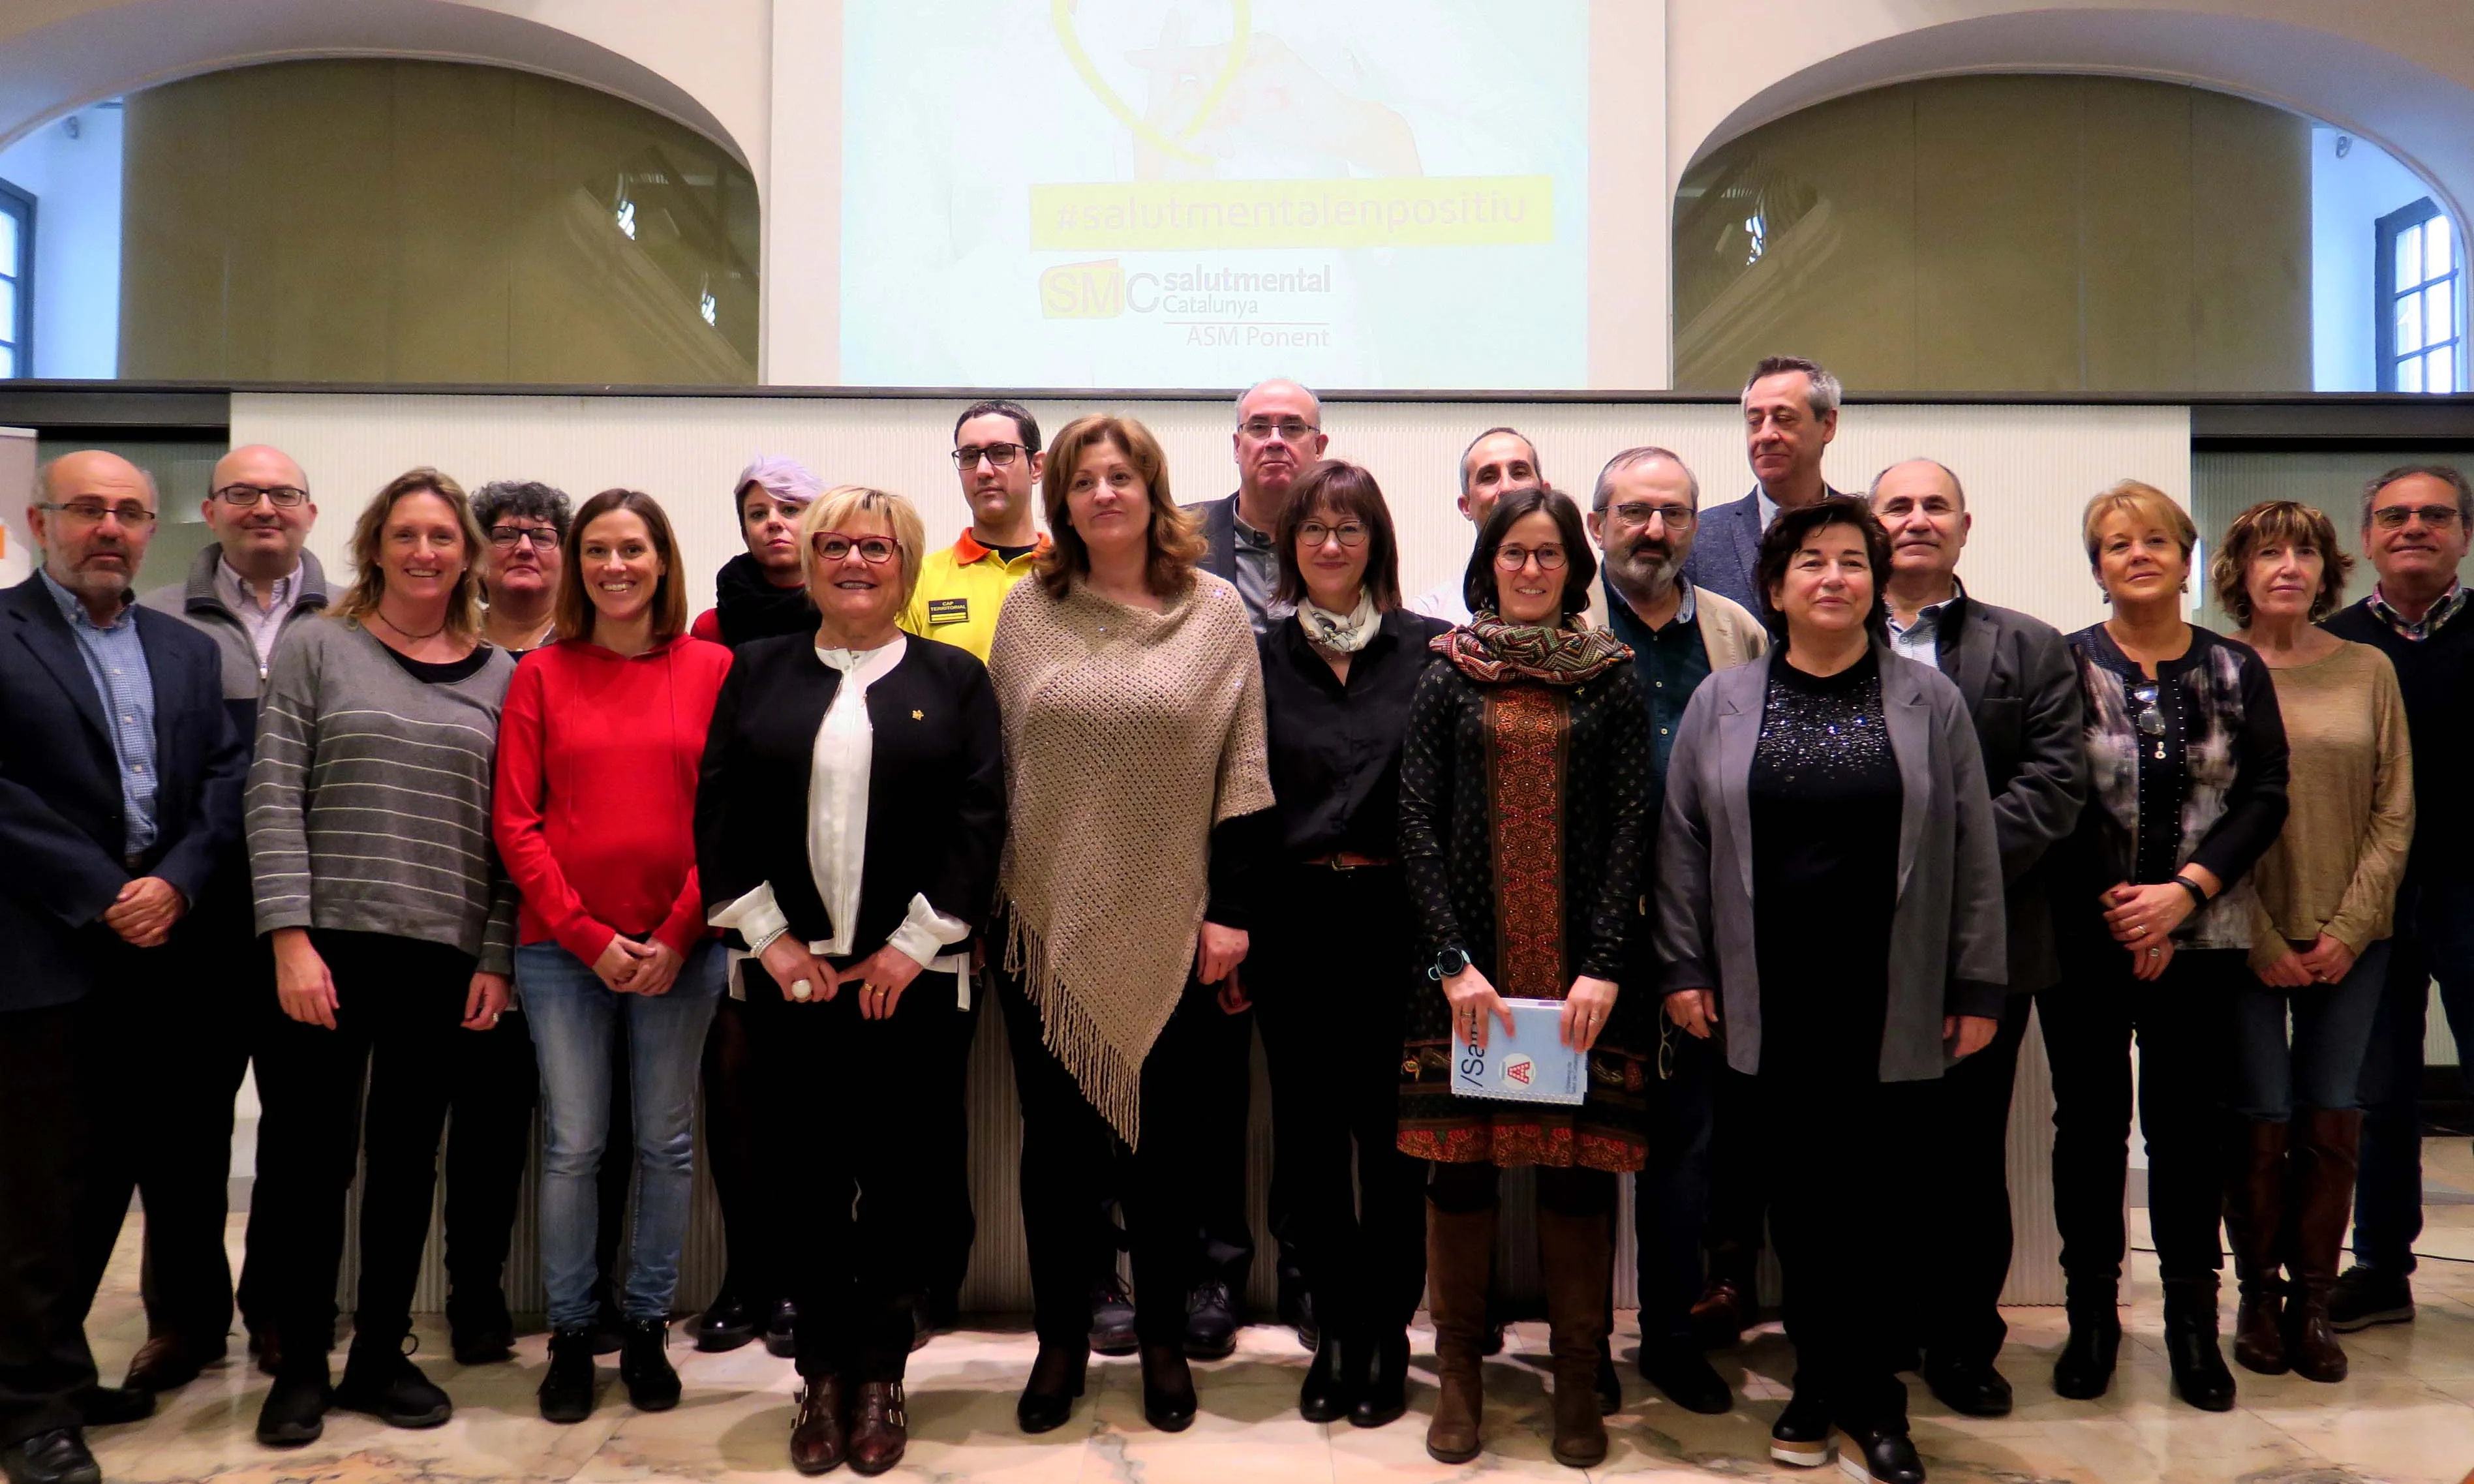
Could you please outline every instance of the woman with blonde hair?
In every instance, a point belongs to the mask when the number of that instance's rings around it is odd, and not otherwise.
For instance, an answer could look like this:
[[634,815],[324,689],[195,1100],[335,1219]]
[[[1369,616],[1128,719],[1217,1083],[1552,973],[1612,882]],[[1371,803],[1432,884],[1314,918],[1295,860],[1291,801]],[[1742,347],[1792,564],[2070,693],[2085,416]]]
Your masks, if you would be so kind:
[[1197,1229],[1196,1170],[1206,1126],[1188,1069],[1207,1047],[1210,1019],[1247,1007],[1236,973],[1249,949],[1248,876],[1271,820],[1263,690],[1254,636],[1235,587],[1196,568],[1202,544],[1171,495],[1164,455],[1150,431],[1133,419],[1099,415],[1073,422],[1055,438],[1042,477],[1051,545],[1033,580],[1013,587],[1002,609],[988,666],[1003,716],[1012,830],[1001,870],[999,921],[989,939],[1025,1121],[1021,1187],[1040,1350],[1016,1413],[1029,1433],[1061,1426],[1084,1385],[1090,1321],[1086,1232],[1111,1149],[1131,1147],[1124,1189],[1132,1253],[1145,1416],[1166,1431],[1189,1425],[1197,1403],[1182,1347]]
[[2345,1378],[2349,1362],[2327,1319],[2355,1185],[2362,1113],[2357,1088],[2387,974],[2393,905],[2413,834],[2413,763],[2403,698],[2390,660],[2374,646],[2341,640],[2316,625],[2341,606],[2350,562],[2324,513],[2287,499],[2258,503],[2234,520],[2211,565],[2218,604],[2242,625],[2233,636],[2256,651],[2272,676],[2290,744],[2289,817],[2252,873],[2261,910],[2248,959],[2253,976],[2235,989],[2235,1104],[2244,1135],[2233,1156],[2227,1215],[2241,1294],[2234,1354],[2246,1369],[2331,1382]]
[[958,1044],[948,1024],[967,1005],[969,943],[986,914],[1006,816],[996,701],[981,661],[964,649],[901,633],[897,622],[920,572],[925,538],[915,509],[898,494],[843,485],[821,494],[800,518],[801,562],[819,620],[813,631],[741,644],[713,713],[696,804],[696,859],[709,923],[742,935],[751,956],[746,1010],[779,1169],[784,1243],[802,1390],[788,1446],[794,1469],[819,1474],[844,1461],[870,1475],[893,1467],[907,1448],[906,1368],[934,1202],[932,1103],[954,1080],[940,1063]]
[[[273,655],[248,793],[247,822],[258,930],[272,936],[281,1017],[255,1052],[261,1116],[254,1229],[279,1249],[252,1254],[278,1286],[279,1372],[257,1420],[260,1442],[288,1448],[316,1440],[329,1405],[370,1413],[398,1427],[437,1426],[451,1416],[451,1402],[401,1350],[431,1210],[455,1028],[487,1032],[507,1007],[517,896],[490,843],[494,750],[513,662],[480,639],[477,567],[483,538],[463,490],[441,473],[424,467],[395,478],[365,507],[352,535],[357,579],[326,620],[293,625]],[[346,1191],[365,1152],[366,1175],[359,1213],[359,1291],[352,1346],[340,1386],[327,1383]]]
[[2056,848],[2052,893],[2064,982],[2039,1000],[2056,1098],[2053,1177],[2071,1332],[2052,1375],[2059,1395],[2092,1399],[2109,1387],[2120,1340],[2118,1285],[2125,1240],[2122,1213],[2132,1094],[2130,1041],[2140,1044],[2139,1112],[2148,1156],[2151,1219],[2165,1298],[2165,1342],[2175,1389],[2187,1403],[2213,1412],[2231,1408],[2235,1384],[2217,1345],[2222,1203],[2221,1126],[2234,996],[2244,981],[2261,909],[2248,875],[2286,822],[2287,744],[2274,681],[2255,651],[2184,619],[2195,531],[2185,511],[2153,486],[2126,480],[2090,499],[2083,517],[2084,547],[2113,616],[2069,637],[2085,697],[2090,798],[2073,836]]

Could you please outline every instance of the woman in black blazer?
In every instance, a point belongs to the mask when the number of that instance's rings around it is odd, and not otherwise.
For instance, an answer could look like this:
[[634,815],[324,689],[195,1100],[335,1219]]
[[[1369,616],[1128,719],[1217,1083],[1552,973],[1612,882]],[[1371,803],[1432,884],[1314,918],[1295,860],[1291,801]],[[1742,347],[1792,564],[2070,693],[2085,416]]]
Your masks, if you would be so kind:
[[815,499],[801,520],[801,559],[820,619],[817,630],[741,645],[714,713],[697,802],[697,866],[711,922],[740,933],[776,991],[746,1002],[774,1130],[798,1131],[782,1208],[802,1393],[789,1445],[794,1468],[818,1474],[847,1459],[858,1472],[879,1473],[900,1460],[908,1438],[903,1386],[925,1237],[919,1216],[938,1208],[921,1174],[937,1166],[919,1136],[934,1126],[921,1104],[954,1080],[930,1064],[958,1044],[942,1020],[968,1003],[969,944],[988,910],[1006,821],[999,716],[983,665],[961,648],[901,634],[895,623],[916,580],[925,545],[919,516],[902,497],[847,485]]

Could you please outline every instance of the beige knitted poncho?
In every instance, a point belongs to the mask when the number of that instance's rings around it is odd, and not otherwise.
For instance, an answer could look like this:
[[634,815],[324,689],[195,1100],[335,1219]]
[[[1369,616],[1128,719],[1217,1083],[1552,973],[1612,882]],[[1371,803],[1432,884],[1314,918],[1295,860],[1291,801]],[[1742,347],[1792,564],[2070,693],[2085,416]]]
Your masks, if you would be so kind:
[[1011,910],[1006,966],[1020,974],[1042,1017],[1045,1039],[1096,1108],[1129,1144],[1138,1141],[1142,1065],[1189,982],[1207,896],[1210,833],[1217,822],[1271,807],[1262,685],[1255,641],[1238,592],[1225,580],[1197,572],[1192,589],[1158,615],[1120,605],[1078,586],[1060,602],[1033,579],[1014,586],[1003,604],[987,665],[1001,710],[1010,828],[1001,864],[1000,895]]

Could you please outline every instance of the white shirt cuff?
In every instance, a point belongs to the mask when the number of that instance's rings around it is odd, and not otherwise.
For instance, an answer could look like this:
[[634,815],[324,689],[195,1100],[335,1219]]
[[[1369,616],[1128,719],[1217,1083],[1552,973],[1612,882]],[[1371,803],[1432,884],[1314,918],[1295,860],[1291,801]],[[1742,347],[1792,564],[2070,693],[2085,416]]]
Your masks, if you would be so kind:
[[913,893],[905,920],[888,937],[887,943],[920,964],[923,968],[932,967],[945,947],[964,941],[970,935],[969,926],[958,919],[938,912],[922,893]]
[[787,918],[778,906],[771,886],[765,883],[735,900],[708,913],[708,925],[739,932],[747,942],[754,943],[787,927]]

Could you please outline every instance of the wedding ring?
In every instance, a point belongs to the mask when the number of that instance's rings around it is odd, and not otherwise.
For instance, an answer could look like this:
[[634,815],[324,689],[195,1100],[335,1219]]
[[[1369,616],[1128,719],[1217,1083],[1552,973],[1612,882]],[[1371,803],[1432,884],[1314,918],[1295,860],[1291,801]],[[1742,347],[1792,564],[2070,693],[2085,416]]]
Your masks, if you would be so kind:
[[2150,957],[2156,957],[2161,956],[2161,948],[2152,946],[2147,949],[2147,955]]

